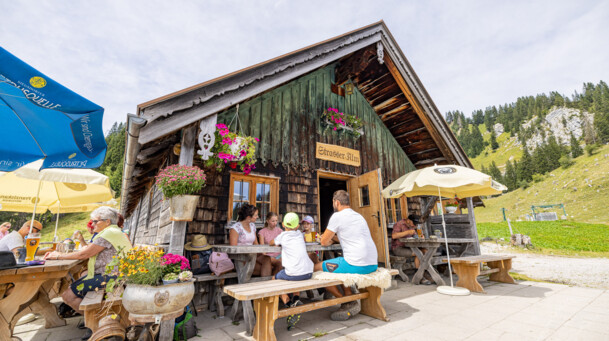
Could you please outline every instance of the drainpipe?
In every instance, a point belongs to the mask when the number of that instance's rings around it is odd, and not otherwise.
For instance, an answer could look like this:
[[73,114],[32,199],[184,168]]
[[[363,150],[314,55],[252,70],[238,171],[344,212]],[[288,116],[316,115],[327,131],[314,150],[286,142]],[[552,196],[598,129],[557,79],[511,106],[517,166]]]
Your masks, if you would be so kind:
[[121,201],[120,213],[125,217],[126,209],[126,199],[134,168],[136,164],[137,155],[139,152],[141,147],[138,141],[140,130],[147,122],[147,120],[132,114],[128,114],[127,121],[125,156],[123,170]]

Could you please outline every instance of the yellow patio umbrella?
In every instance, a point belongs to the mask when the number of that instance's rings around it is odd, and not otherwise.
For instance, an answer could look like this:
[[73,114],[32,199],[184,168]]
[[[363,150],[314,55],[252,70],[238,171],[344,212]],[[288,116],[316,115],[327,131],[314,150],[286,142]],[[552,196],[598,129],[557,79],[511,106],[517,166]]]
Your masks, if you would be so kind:
[[[500,194],[508,188],[493,180],[491,176],[467,167],[450,165],[433,166],[411,172],[399,178],[382,191],[383,198],[397,198],[403,196],[411,197],[418,196],[425,196],[452,197],[456,196],[462,198],[477,196]],[[447,237],[445,241],[450,276],[451,286],[440,286],[436,289],[441,293],[451,295],[469,295],[469,290],[462,288],[455,288],[452,277],[452,270]],[[443,231],[446,237],[446,225],[443,210],[441,211]]]
[[15,171],[6,173],[0,171],[0,202],[2,206],[1,211],[33,212],[32,221],[36,213],[43,213],[59,206],[71,207],[84,204],[104,202],[113,199],[113,194],[109,184],[109,180],[107,176],[89,169],[46,169],[38,172],[43,160],[40,160],[27,165]]

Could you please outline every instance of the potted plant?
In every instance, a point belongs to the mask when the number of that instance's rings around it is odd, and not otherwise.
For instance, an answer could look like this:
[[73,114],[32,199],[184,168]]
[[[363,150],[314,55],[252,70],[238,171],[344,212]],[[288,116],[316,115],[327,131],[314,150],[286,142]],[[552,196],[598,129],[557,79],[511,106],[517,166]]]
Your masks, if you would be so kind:
[[255,159],[256,143],[260,141],[258,138],[231,132],[225,124],[216,124],[215,143],[211,150],[213,155],[204,162],[207,167],[215,166],[220,171],[227,165],[232,169],[238,168],[246,174],[249,174],[255,167],[256,157]]
[[192,221],[198,201],[199,196],[195,195],[205,185],[206,177],[204,173],[199,167],[192,166],[179,165],[175,164],[162,169],[156,177],[156,184],[163,194],[165,198],[170,200],[170,219],[173,221]]
[[447,212],[448,213],[452,214],[456,212],[459,206],[459,199],[457,198],[456,197],[454,202],[450,202],[444,205]]
[[337,109],[330,107],[323,111],[322,117],[327,125],[331,127],[335,131],[339,130],[343,130],[351,134],[356,138],[357,138],[363,134],[363,125],[361,119],[360,119],[354,115],[345,114]]
[[[107,267],[106,273],[117,276],[116,279],[108,281],[106,292],[112,292],[115,296],[120,297],[122,292],[122,304],[130,314],[130,318],[135,321],[144,322],[155,321],[159,319],[169,319],[181,315],[185,306],[191,301],[194,294],[194,283],[191,276],[181,274],[188,273],[189,265],[185,258],[177,255],[168,254],[164,255],[164,251],[146,247],[135,247],[126,253],[119,253]],[[174,280],[173,284],[163,285],[164,279]],[[178,281],[183,277],[185,281]]]

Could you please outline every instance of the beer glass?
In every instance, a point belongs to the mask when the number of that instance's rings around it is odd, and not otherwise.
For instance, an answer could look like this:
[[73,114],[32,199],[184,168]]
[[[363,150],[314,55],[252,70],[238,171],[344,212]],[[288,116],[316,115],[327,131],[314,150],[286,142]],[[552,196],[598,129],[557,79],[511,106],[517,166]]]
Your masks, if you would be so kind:
[[35,255],[37,249],[40,242],[40,233],[29,233],[31,234],[27,235],[25,240],[26,244],[26,261],[29,261],[34,260]]
[[78,240],[75,240],[75,248],[73,249],[78,250],[80,249],[80,240],[76,239]]

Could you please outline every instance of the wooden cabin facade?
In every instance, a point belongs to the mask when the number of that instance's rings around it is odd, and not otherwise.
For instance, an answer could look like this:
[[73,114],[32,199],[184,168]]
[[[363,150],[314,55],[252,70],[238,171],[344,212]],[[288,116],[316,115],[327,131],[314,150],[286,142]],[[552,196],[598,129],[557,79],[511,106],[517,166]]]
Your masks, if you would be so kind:
[[[236,217],[236,210],[243,202],[257,205],[261,224],[266,213],[272,211],[281,215],[290,212],[312,216],[323,232],[332,211],[332,192],[343,188],[350,193],[353,208],[363,214],[373,232],[381,263],[388,259],[387,227],[409,212],[424,216],[429,214],[434,198],[382,199],[380,195],[382,188],[407,172],[435,164],[452,164],[473,167],[383,22],[379,22],[346,34],[225,76],[140,105],[136,116],[129,116],[121,208],[134,243],[167,245],[172,252],[181,252],[183,245],[195,234],[204,233],[212,244],[227,243],[227,227]],[[204,168],[196,138],[216,123],[224,123],[245,134],[260,139],[256,151],[256,168],[249,176],[226,167],[222,172]],[[200,199],[194,221],[186,223],[169,221],[168,204],[154,184],[154,177],[162,167],[175,163],[196,165],[206,170],[207,184],[200,192]],[[321,116],[329,106],[363,120],[362,136],[356,137],[342,130],[333,130]],[[469,227],[475,235],[475,221]]]

